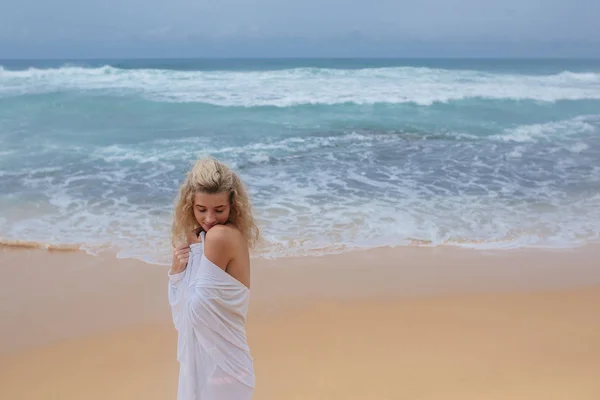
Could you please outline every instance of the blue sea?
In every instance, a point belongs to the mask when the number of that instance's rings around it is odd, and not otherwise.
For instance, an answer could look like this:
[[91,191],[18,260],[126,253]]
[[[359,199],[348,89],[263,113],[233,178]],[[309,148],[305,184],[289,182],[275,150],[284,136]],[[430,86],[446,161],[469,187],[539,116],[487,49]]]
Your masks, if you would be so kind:
[[200,156],[213,155],[236,169],[248,186],[265,241],[254,255],[261,257],[299,256],[387,246],[462,246],[479,248],[574,247],[600,238],[600,60],[362,60],[311,59],[171,60],[102,60],[0,61],[0,239],[76,245],[93,254],[106,251],[163,265],[170,262],[169,233],[174,196],[187,168]]

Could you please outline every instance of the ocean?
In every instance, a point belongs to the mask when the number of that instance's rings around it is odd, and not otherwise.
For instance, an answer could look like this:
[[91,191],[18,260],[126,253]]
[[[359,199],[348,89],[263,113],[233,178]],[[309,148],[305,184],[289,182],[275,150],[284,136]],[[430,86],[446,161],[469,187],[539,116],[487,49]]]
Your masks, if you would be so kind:
[[265,242],[253,254],[258,257],[304,256],[386,246],[458,246],[491,249],[579,246],[600,238],[600,60],[412,60],[241,59],[237,60],[100,60],[0,61],[0,237],[2,241],[22,240],[50,244],[77,245],[92,254],[106,251],[159,264],[170,264],[169,234],[174,197],[187,169],[200,156],[215,156],[235,168],[247,185]]

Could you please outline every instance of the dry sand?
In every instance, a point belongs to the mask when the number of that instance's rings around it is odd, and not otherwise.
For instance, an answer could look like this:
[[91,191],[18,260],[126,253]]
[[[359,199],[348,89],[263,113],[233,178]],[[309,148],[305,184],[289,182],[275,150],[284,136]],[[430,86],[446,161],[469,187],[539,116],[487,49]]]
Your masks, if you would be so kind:
[[[460,400],[530,399],[599,400],[600,392],[600,246],[593,245],[571,250],[524,250],[489,252],[451,248],[398,248],[355,252],[332,256],[253,261],[252,298],[247,330],[257,375],[256,400],[287,399],[421,399]],[[54,251],[5,247],[0,250],[0,399],[175,399],[178,369],[175,357],[176,337],[170,318],[166,294],[167,268],[106,256],[92,257],[77,251]]]

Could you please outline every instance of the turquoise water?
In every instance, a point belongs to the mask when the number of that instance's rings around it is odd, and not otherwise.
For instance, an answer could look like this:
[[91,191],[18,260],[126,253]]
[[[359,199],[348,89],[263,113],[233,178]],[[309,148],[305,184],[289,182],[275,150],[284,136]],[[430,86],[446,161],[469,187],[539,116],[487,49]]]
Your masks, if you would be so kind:
[[83,245],[88,251],[115,250],[123,257],[134,257],[157,263],[169,262],[168,235],[173,198],[185,170],[200,155],[213,155],[233,165],[247,183],[267,244],[256,253],[261,256],[299,255],[392,245],[441,244],[492,248],[575,246],[600,237],[600,60],[292,60],[186,60],[0,61],[0,234],[2,238]]

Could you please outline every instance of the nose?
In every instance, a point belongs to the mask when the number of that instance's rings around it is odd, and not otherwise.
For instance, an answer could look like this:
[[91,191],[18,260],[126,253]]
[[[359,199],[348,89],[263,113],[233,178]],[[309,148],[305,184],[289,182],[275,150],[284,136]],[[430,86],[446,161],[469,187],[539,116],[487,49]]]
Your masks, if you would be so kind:
[[215,216],[212,214],[208,214],[205,221],[206,221],[207,224],[212,224],[217,221],[216,220]]

